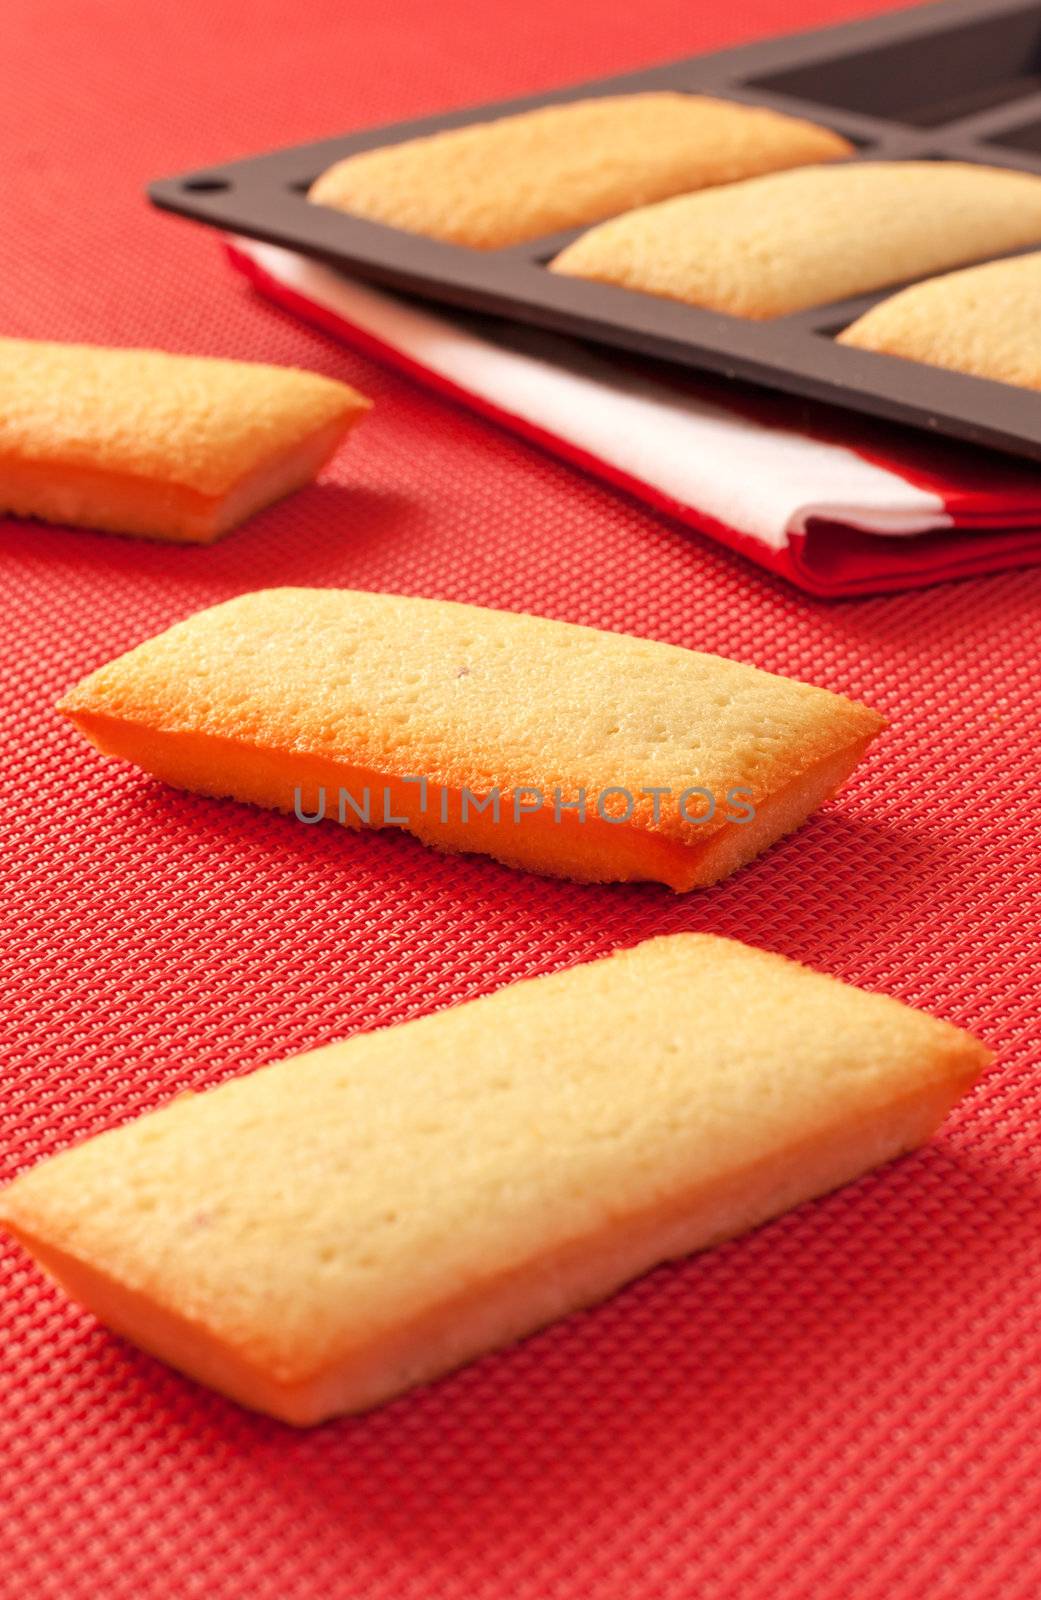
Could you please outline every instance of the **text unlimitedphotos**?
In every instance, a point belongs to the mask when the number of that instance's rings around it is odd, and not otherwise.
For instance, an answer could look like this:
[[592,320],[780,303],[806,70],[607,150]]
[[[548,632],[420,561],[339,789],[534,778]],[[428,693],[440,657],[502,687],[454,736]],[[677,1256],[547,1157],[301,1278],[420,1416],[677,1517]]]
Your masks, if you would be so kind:
[[[551,815],[554,823],[582,823],[594,819],[607,824],[624,825],[631,821],[639,808],[641,819],[649,814],[652,825],[660,825],[671,810],[684,824],[699,825],[720,821],[749,824],[756,814],[751,791],[738,787],[729,788],[721,802],[711,790],[694,785],[678,792],[666,787],[647,787],[634,792],[623,786],[609,786],[589,794],[583,787],[566,796],[558,786],[547,794],[537,786],[496,787],[479,794],[463,786],[457,789],[430,782],[426,777],[409,775],[398,780],[399,785],[415,785],[418,813],[446,824],[455,820],[465,824],[472,819],[517,826],[528,816],[537,814],[545,821]],[[400,794],[393,795],[389,785],[374,790],[367,784],[358,789],[340,788],[333,799],[324,786],[319,786],[309,806],[299,785],[294,789],[294,813],[299,821],[310,824],[335,815],[341,824],[360,826],[408,825],[415,819],[394,809],[405,804]]]

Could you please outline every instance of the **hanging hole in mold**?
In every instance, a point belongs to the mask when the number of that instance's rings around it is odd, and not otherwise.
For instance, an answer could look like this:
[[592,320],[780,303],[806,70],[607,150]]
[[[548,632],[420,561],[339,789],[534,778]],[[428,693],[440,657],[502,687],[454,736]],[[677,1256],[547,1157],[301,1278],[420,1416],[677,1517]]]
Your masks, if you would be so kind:
[[227,179],[215,176],[211,177],[202,176],[185,180],[182,185],[184,190],[194,193],[211,193],[224,192],[230,189],[231,185]]

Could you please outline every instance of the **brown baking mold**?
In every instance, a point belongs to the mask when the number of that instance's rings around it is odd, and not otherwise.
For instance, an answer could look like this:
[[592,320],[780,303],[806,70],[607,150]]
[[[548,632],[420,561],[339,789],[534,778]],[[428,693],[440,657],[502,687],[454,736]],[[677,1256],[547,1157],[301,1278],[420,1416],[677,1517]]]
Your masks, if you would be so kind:
[[[1041,459],[1041,408],[1035,396],[1009,384],[838,341],[838,335],[886,297],[937,268],[851,296],[760,319],[548,269],[583,231],[575,228],[496,248],[473,248],[311,202],[309,194],[317,179],[351,157],[530,111],[619,96],[655,94],[707,96],[804,120],[849,141],[853,163],[949,162],[1041,176],[1041,12],[1019,0],[945,0],[937,4],[698,57],[520,99],[355,133],[154,182],[148,193],[156,205],[223,230],[280,244],[387,287],[450,305],[565,332],[612,347],[763,385],[1036,460]],[[1000,234],[964,262],[1014,256],[1041,243],[1011,244]]]

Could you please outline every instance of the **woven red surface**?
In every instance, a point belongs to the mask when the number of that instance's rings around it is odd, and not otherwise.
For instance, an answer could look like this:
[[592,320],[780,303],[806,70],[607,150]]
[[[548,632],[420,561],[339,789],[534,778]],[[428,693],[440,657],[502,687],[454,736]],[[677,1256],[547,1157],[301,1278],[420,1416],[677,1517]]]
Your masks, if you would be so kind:
[[[0,126],[6,191],[0,235],[0,327],[29,335],[131,342],[300,363],[350,378],[379,402],[322,487],[306,491],[211,550],[169,549],[70,530],[0,523],[6,864],[1,1174],[191,1085],[672,928],[739,934],[977,1028],[1000,1049],[1000,1063],[928,1150],[712,1255],[657,1272],[609,1304],[370,1416],[299,1434],[239,1410],[111,1338],[49,1288],[14,1250],[3,1251],[0,1596],[394,1600],[852,1600],[1033,1600],[1041,1590],[1041,1392],[1038,1092],[1037,650],[1041,573],[1013,574],[868,602],[818,604],[447,403],[412,388],[249,297],[205,234],[149,212],[139,195],[148,176],[361,123],[528,89],[854,11],[852,5],[749,0],[741,10],[653,0],[631,7],[366,0],[141,6],[140,0],[6,0]],[[89,668],[194,609],[252,587],[286,582],[379,587],[536,611],[720,651],[862,696],[889,712],[894,726],[842,800],[752,868],[711,894],[576,887],[529,878],[478,860],[440,859],[406,838],[359,838],[173,792],[95,757],[50,711],[56,695]]]

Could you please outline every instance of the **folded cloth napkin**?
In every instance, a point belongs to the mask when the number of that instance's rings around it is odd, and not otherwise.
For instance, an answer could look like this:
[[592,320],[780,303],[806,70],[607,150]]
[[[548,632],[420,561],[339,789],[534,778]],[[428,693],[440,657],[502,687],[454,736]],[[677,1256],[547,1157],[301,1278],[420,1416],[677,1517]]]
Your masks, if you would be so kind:
[[946,579],[1041,563],[1041,468],[822,406],[595,350],[576,340],[497,320],[428,307],[363,284],[284,248],[237,238],[226,243],[231,262],[261,293],[343,340],[503,424],[819,596],[853,596],[922,586]]

